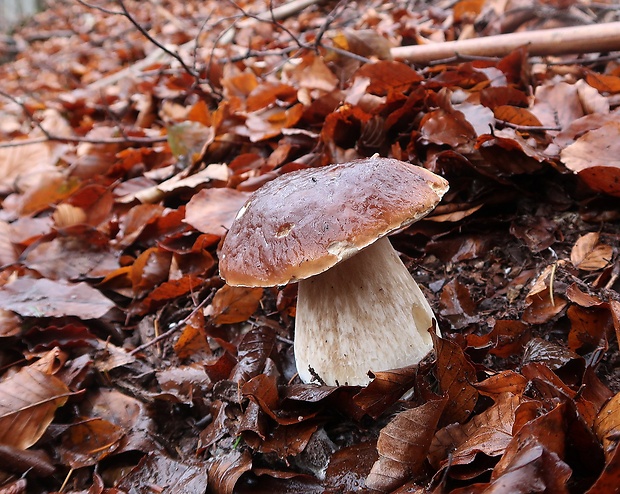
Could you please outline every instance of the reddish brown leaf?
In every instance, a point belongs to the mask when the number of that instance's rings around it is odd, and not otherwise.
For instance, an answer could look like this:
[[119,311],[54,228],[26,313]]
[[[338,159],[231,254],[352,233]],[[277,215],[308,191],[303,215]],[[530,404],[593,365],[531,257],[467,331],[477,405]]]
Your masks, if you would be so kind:
[[42,242],[29,252],[25,262],[28,267],[37,271],[43,276],[52,279],[78,279],[102,277],[119,267],[118,256],[109,246],[109,239],[98,231],[75,226],[70,233],[66,233],[49,242]]
[[366,485],[365,480],[372,467],[373,463],[379,459],[374,441],[367,441],[347,447],[341,448],[332,455],[326,472],[325,479],[326,484],[334,489],[340,489],[350,493],[360,492],[364,492]]
[[605,466],[604,470],[596,481],[586,493],[587,494],[606,494],[614,492],[617,492],[620,481],[620,447],[616,446]]
[[592,71],[587,71],[586,82],[591,86],[603,93],[610,93],[612,94],[620,92],[620,77],[615,75],[599,74]]
[[130,276],[134,293],[138,298],[151,291],[158,285],[167,280],[170,272],[170,264],[172,260],[172,253],[156,247],[153,247],[142,252],[133,264],[131,269]]
[[381,96],[385,95],[392,91],[405,92],[421,81],[422,77],[413,69],[407,65],[401,62],[389,61],[381,61],[371,64],[365,64],[356,72],[355,77],[367,77],[371,80],[367,92]]
[[101,317],[114,307],[114,304],[97,290],[84,282],[72,284],[44,279],[20,278],[0,288],[0,293],[3,297],[3,308],[14,311],[25,317],[53,317],[74,316],[86,319],[95,319]]
[[[145,404],[134,398],[113,389],[100,388],[87,394],[84,400],[80,405],[80,412],[82,417],[95,418],[108,422],[121,429],[126,438],[115,452],[119,453],[125,451],[155,452],[161,449],[154,438],[154,422]],[[114,427],[101,423],[102,429],[112,431]],[[80,430],[84,433],[88,428]]]
[[440,314],[450,322],[454,328],[461,329],[470,324],[477,322],[476,311],[476,305],[472,299],[467,287],[461,283],[455,278],[446,284],[442,289],[440,297]]
[[448,397],[448,402],[442,418],[443,422],[462,422],[470,416],[478,399],[478,392],[472,384],[477,381],[474,367],[469,361],[460,347],[455,343],[442,338],[432,333],[435,350],[437,356],[436,371],[440,388]]
[[496,402],[500,394],[509,393],[516,396],[522,396],[528,384],[528,380],[522,375],[510,370],[504,370],[487,378],[483,381],[479,382],[474,385],[477,390],[483,395],[491,397]]
[[216,457],[209,467],[208,473],[209,485],[213,492],[224,494],[232,494],[236,483],[241,475],[252,468],[252,458],[250,453],[246,450],[241,451],[235,450],[229,453]]
[[401,412],[397,415],[381,430],[377,445],[377,449],[380,456],[373,466],[366,480],[366,484],[369,488],[383,492],[389,492],[400,486],[411,477],[420,475],[438,422],[447,403],[446,398],[438,400],[432,400],[416,408]]
[[527,109],[508,105],[501,105],[494,108],[494,115],[499,120],[521,126],[542,126],[541,122]]
[[491,332],[482,336],[471,334],[467,336],[468,345],[477,348],[489,348],[489,353],[505,358],[521,353],[524,346],[531,337],[531,332],[528,326],[521,321],[513,320],[505,320],[501,319],[496,321]]
[[[513,428],[515,423],[517,410],[522,401],[521,397],[508,393],[502,393],[495,404],[480,414],[476,415],[466,424],[451,424],[437,432],[433,440],[429,456],[431,463],[437,467],[448,462],[452,465],[465,465],[473,463],[477,454],[482,453],[492,457],[501,456],[512,439]],[[462,475],[467,478],[476,476],[480,472],[473,466]],[[485,469],[486,464],[480,468]],[[454,471],[452,475],[458,475]]]
[[575,305],[571,305],[567,311],[567,315],[571,323],[571,327],[568,337],[568,345],[571,350],[575,351],[581,349],[588,352],[596,349],[612,326],[611,315],[608,309],[604,308],[585,308]]
[[353,401],[367,414],[372,418],[376,419],[391,405],[404,395],[414,384],[417,375],[418,365],[404,368],[374,373],[374,378],[368,386],[362,388],[359,393],[354,396]]

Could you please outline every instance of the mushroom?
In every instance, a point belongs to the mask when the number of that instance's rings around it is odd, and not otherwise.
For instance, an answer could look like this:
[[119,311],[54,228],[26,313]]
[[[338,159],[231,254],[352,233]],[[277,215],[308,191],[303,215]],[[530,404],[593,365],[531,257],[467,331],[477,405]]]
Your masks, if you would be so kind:
[[431,329],[434,317],[431,307],[386,236],[424,217],[436,206],[448,189],[448,181],[427,170],[395,159],[373,157],[349,162],[287,173],[269,182],[253,193],[238,213],[223,243],[220,254],[220,274],[229,285],[256,287],[276,286],[299,281],[295,327],[294,350],[299,377],[306,383],[316,381],[331,385],[367,385],[370,371],[388,370],[418,363],[432,348]]

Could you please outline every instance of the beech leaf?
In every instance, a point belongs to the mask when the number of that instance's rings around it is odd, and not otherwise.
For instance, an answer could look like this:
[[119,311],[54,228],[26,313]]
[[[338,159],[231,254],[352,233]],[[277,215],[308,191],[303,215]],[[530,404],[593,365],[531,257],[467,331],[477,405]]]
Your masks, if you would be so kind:
[[231,324],[246,321],[257,309],[263,294],[263,288],[240,287],[227,285],[223,285],[214,296],[211,306],[212,317],[215,324]]
[[574,245],[571,251],[571,262],[577,268],[587,271],[594,271],[606,267],[612,259],[613,253],[612,247],[608,245],[599,243],[599,234],[595,232],[590,232],[580,237]]
[[42,436],[53,419],[56,409],[64,405],[71,393],[66,385],[54,376],[29,367],[24,367],[15,374],[0,382],[0,443],[22,449],[29,448]]
[[367,487],[383,492],[390,492],[405,483],[409,478],[420,474],[426,458],[437,424],[448,400],[444,399],[432,400],[416,408],[401,412],[397,415],[381,430],[377,445],[377,449],[380,456],[373,466],[366,480]]
[[94,319],[99,318],[115,307],[114,303],[94,288],[83,282],[71,284],[63,281],[55,281],[44,279],[20,278],[0,288],[0,304],[3,309],[11,310],[25,317],[54,317],[73,316],[85,319]]

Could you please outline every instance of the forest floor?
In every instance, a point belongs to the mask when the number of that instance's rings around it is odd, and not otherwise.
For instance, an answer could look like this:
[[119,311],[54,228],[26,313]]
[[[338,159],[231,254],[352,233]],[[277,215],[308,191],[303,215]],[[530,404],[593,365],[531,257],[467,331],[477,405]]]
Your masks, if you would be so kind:
[[[471,493],[620,493],[620,252],[620,51],[610,50],[534,56],[523,46],[499,56],[459,56],[421,63],[397,56],[396,48],[559,28],[599,27],[620,20],[616,2],[590,0],[328,1],[292,2],[293,11],[265,1],[58,1],[0,39],[0,493],[312,493],[316,492]],[[377,153],[425,167],[449,180],[450,189],[432,215],[391,236],[391,241],[433,307],[440,332],[431,355],[418,365],[374,373],[368,387],[303,384],[297,376],[293,351],[296,284],[271,288],[230,287],[218,275],[220,246],[238,210],[256,188],[285,173],[368,157]]]

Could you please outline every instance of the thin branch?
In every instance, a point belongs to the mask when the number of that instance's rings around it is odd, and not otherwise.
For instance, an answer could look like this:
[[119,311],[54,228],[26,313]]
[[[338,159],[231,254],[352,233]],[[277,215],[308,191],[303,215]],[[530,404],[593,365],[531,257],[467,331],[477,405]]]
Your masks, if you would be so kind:
[[15,97],[10,94],[0,90],[0,96],[2,96],[17,104],[30,122],[41,131],[49,141],[51,135],[34,116],[27,107],[25,103],[19,98]]
[[107,144],[134,144],[147,145],[165,142],[169,139],[165,136],[149,137],[134,137],[130,136],[118,138],[91,138],[84,136],[75,136],[67,137],[50,134],[45,137],[24,139],[7,142],[0,142],[0,148],[5,148],[18,147],[47,142],[74,143]]
[[146,39],[156,46],[161,50],[179,62],[186,72],[193,77],[199,82],[199,75],[190,68],[185,62],[180,54],[171,50],[156,39],[134,18],[127,9],[123,0],[116,0],[122,10],[122,13]]

